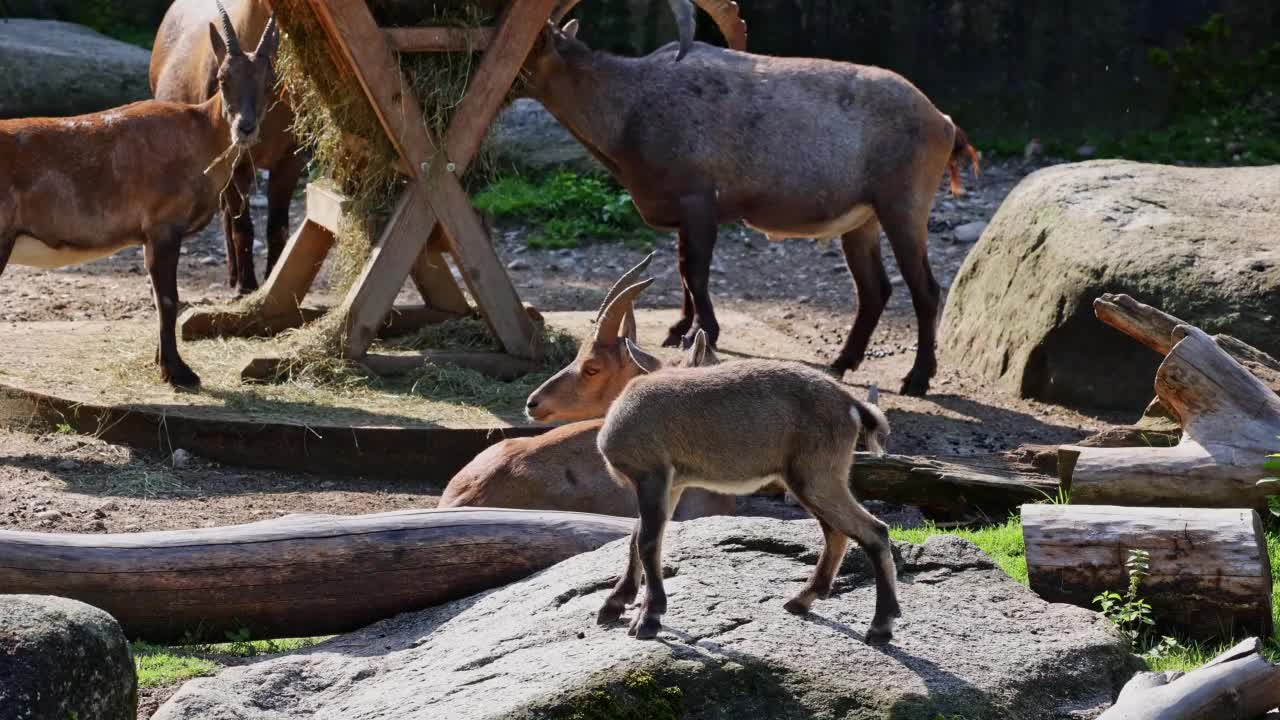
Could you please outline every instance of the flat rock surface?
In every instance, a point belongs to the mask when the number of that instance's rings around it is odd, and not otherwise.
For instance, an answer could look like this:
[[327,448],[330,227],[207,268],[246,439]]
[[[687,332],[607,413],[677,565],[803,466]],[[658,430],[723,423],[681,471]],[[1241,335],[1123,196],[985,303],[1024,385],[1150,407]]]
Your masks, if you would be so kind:
[[484,719],[550,717],[605,717],[622,706],[645,717],[732,718],[967,718],[1088,718],[1107,705],[1135,668],[1122,640],[1094,612],[1044,602],[998,570],[975,546],[951,536],[934,537],[922,546],[899,545],[902,618],[892,645],[872,648],[862,640],[874,603],[874,586],[866,558],[856,549],[845,559],[833,598],[818,602],[809,617],[792,617],[781,608],[785,598],[799,588],[816,559],[821,537],[815,522],[735,518],[707,518],[671,526],[664,553],[670,607],[658,642],[629,639],[624,626],[596,627],[594,615],[624,561],[625,540],[571,559],[519,583],[422,612],[400,616],[294,655],[188,682],[154,717],[158,720],[249,720],[405,718]]

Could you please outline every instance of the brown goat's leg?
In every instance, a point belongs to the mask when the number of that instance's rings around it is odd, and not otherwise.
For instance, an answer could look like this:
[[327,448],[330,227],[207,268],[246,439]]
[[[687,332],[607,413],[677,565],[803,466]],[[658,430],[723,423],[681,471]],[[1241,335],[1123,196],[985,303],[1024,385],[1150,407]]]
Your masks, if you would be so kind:
[[181,229],[175,226],[163,226],[147,229],[144,253],[144,262],[150,278],[159,320],[159,357],[162,379],[177,387],[197,387],[201,380],[179,356],[176,339],[176,324],[178,305],[177,270],[182,233]]
[[941,290],[933,275],[929,264],[927,246],[928,236],[927,221],[932,199],[932,188],[922,201],[907,202],[892,206],[882,213],[877,209],[893,249],[904,280],[911,293],[918,324],[917,354],[912,368],[904,379],[901,391],[904,395],[921,396],[926,395],[930,380],[936,371],[936,331],[941,295]]
[[892,638],[893,620],[901,615],[896,590],[896,573],[887,526],[864,509],[854,498],[847,485],[853,452],[851,445],[846,454],[843,450],[836,455],[840,460],[827,463],[814,459],[803,459],[787,473],[787,484],[796,497],[817,517],[859,544],[871,560],[876,583],[876,602],[874,614],[867,636],[868,643],[887,642]]
[[7,265],[16,242],[16,233],[12,232],[7,232],[0,235],[0,275],[2,275]]
[[858,301],[855,319],[843,348],[830,367],[837,376],[842,376],[844,372],[856,370],[864,358],[869,341],[891,294],[892,287],[883,264],[880,247],[880,226],[878,220],[873,219],[841,237],[846,263],[852,276]]
[[835,575],[847,550],[848,538],[824,520],[819,517],[818,521],[824,534],[824,546],[813,573],[803,589],[794,597],[787,601],[784,606],[787,611],[797,615],[807,613],[815,599],[828,596],[834,582]]
[[640,562],[638,541],[640,522],[638,519],[630,537],[628,562],[625,570],[597,614],[597,623],[601,625],[607,625],[619,620],[627,604],[633,601],[638,591],[641,578],[642,568]]
[[709,291],[710,268],[718,230],[718,221],[714,193],[681,198],[681,222],[677,245],[678,267],[687,297],[692,303],[692,320],[689,322],[688,303],[683,307],[682,319],[670,328],[663,345],[689,348],[699,328],[706,332],[708,344],[714,348],[718,340],[719,328],[714,313]]
[[661,619],[667,608],[667,599],[664,588],[661,559],[661,549],[663,534],[671,512],[668,507],[669,493],[668,473],[664,468],[633,476],[636,490],[639,513],[639,522],[637,544],[641,565],[644,571],[645,591],[643,603],[629,630],[629,635],[634,635],[638,639],[654,639],[661,628]]
[[223,210],[231,229],[232,239],[231,243],[235,258],[234,265],[238,277],[233,286],[238,286],[239,294],[246,295],[258,289],[253,260],[254,230],[249,199],[253,187],[254,171],[248,163],[243,163],[236,168],[231,185],[224,190],[222,197],[224,206]]
[[264,277],[269,277],[287,242],[289,231],[289,210],[293,194],[306,163],[306,155],[295,151],[287,153],[270,171],[267,188],[268,209],[267,232],[267,263]]

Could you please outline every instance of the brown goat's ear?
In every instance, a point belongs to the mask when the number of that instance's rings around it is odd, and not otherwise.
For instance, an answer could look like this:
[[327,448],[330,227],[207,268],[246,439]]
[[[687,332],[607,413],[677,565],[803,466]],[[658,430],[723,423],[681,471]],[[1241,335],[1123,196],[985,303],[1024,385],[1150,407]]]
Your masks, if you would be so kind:
[[221,66],[227,54],[227,46],[225,41],[219,32],[216,26],[211,22],[209,26],[210,41],[214,52],[217,64]]
[[564,24],[560,31],[562,34],[571,39],[575,39],[580,26],[579,20],[575,18]]
[[621,336],[629,340],[634,343],[637,342],[637,331],[635,315],[633,308],[628,308],[624,316],[621,331]]
[[692,361],[690,365],[696,367],[703,365],[706,357],[707,345],[706,332],[700,328],[695,335],[690,352]]
[[633,342],[629,339],[624,338],[623,341],[629,357],[634,365],[644,374],[652,373],[661,367],[661,363],[658,359],[642,350]]

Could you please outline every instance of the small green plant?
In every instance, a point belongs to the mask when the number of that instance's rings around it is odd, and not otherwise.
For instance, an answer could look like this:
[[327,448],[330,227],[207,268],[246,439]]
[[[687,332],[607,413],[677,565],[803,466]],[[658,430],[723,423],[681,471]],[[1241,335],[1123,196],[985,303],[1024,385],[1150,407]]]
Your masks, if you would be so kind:
[[[1137,594],[1142,580],[1149,572],[1149,552],[1137,548],[1130,551],[1126,566],[1129,581],[1127,591],[1123,594],[1113,591],[1105,591],[1094,598],[1093,603],[1099,606],[1101,612],[1128,640],[1135,649],[1148,637],[1155,624],[1150,604]],[[1176,641],[1171,638],[1164,638],[1177,646]]]
[[75,430],[68,422],[59,422],[55,428],[56,434],[71,435],[75,434]]
[[[1270,491],[1267,497],[1268,508],[1273,517],[1280,517],[1280,477],[1268,477],[1257,482],[1258,486]],[[1266,472],[1280,473],[1280,452],[1268,455],[1263,467]]]
[[631,245],[652,246],[657,234],[645,225],[627,192],[615,186],[606,178],[595,175],[583,175],[571,172],[559,172],[537,181],[521,176],[509,176],[498,179],[475,196],[474,203],[478,209],[497,218],[518,220],[536,225],[528,240],[529,247],[544,249],[576,248],[589,239],[619,239]]
[[225,631],[224,633],[230,645],[230,654],[248,657],[251,657],[257,654],[257,650],[251,642],[251,631],[246,627],[243,626],[233,631]]

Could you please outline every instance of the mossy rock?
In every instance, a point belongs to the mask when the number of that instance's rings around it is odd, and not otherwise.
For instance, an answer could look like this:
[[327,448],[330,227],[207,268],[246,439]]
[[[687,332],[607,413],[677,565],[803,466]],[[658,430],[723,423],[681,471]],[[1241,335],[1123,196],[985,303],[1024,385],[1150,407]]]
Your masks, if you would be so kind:
[[1009,195],[962,266],[951,289],[941,326],[941,363],[974,374],[1020,396],[1076,406],[1140,411],[1150,401],[1159,355],[1096,319],[1091,303],[1103,293],[1126,293],[1212,333],[1227,333],[1280,357],[1280,167],[1208,169],[1103,160],[1046,168],[1024,179]]

